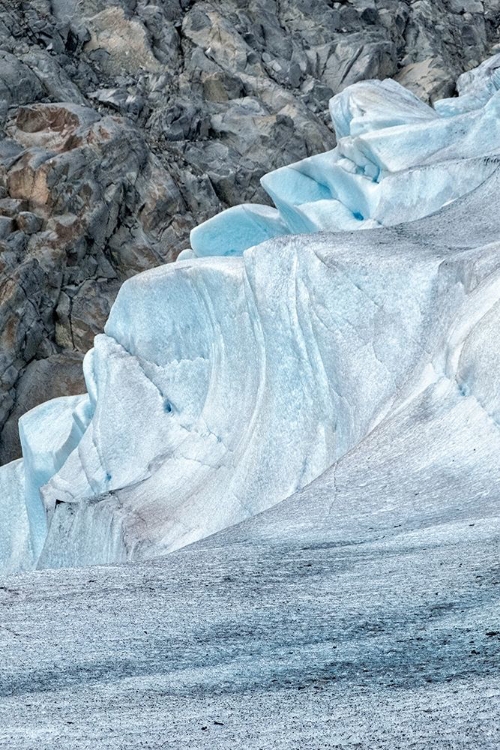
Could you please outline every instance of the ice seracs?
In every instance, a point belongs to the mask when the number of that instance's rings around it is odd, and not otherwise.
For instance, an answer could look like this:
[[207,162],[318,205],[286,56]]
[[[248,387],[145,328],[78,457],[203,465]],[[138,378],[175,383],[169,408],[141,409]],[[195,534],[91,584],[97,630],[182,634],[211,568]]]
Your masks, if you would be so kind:
[[308,233],[320,231],[347,231],[393,225],[422,218],[480,185],[498,166],[492,158],[500,152],[500,78],[499,74],[500,54],[466,74],[457,81],[461,97],[439,101],[432,108],[392,80],[355,83],[330,101],[330,111],[338,142],[335,150],[308,158],[265,175],[261,182],[277,208],[247,204],[221,213],[192,231],[190,256],[233,255],[278,234]]
[[430,108],[392,81],[358,83],[332,100],[331,109],[338,136],[337,149],[267,175],[262,180],[277,208],[245,205],[228,210],[192,231],[192,248],[177,262],[134,277],[122,287],[105,329],[84,361],[88,395],[49,402],[20,419],[23,460],[0,469],[0,511],[5,520],[0,563],[5,567],[76,565],[137,559],[166,553],[245,519],[280,502],[319,477],[383,423],[395,424],[412,404],[424,404],[432,389],[432,405],[452,391],[459,411],[471,398],[494,424],[500,405],[491,386],[496,374],[496,355],[491,346],[500,327],[499,169],[500,132],[495,60],[470,75],[463,91],[468,103]]

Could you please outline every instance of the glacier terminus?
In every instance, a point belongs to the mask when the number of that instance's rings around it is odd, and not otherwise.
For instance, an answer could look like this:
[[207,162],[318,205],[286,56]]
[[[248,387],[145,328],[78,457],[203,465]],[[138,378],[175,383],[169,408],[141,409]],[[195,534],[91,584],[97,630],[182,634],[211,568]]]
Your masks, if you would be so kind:
[[[363,82],[347,88],[331,100],[330,109],[337,136],[336,149],[267,174],[261,181],[276,207],[247,204],[230,209],[192,230],[191,247],[174,263],[135,276],[123,285],[106,326],[83,363],[88,394],[49,401],[20,418],[23,458],[0,469],[1,563],[4,572],[140,560],[168,553],[250,518],[294,496],[316,479],[316,488],[342,459],[372,436],[403,425],[411,412],[439,412],[448,432],[448,452],[464,440],[465,423],[478,442],[473,468],[482,493],[493,481],[500,409],[498,336],[500,331],[499,181],[500,135],[500,59],[498,55],[458,79],[459,96],[429,107],[392,80]],[[436,472],[443,471],[436,451]]]

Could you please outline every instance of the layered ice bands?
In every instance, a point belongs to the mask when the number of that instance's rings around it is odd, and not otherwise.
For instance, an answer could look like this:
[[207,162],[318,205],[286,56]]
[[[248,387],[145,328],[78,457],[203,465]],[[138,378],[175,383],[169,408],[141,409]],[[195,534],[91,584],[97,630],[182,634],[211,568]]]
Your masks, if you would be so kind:
[[[49,401],[20,420],[23,460],[0,469],[0,565],[7,570],[124,561],[164,554],[248,518],[282,501],[324,474],[369,435],[389,424],[394,432],[409,409],[432,410],[452,401],[457,423],[465,419],[472,401],[491,430],[496,431],[500,414],[500,391],[495,387],[499,362],[495,343],[500,331],[500,256],[499,173],[500,135],[495,58],[463,79],[463,100],[447,100],[432,110],[391,81],[357,84],[333,99],[330,107],[339,138],[336,150],[269,174],[263,181],[278,209],[250,205],[232,209],[193,230],[192,249],[178,262],[136,276],[122,287],[105,330],[84,362],[88,395]],[[450,447],[461,438],[450,430]]]

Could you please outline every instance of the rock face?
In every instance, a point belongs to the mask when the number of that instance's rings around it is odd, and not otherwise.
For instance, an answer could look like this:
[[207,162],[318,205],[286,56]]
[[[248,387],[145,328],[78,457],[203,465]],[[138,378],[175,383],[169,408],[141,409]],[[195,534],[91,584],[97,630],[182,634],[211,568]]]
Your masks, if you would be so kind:
[[19,455],[16,421],[35,401],[84,390],[74,362],[91,347],[94,335],[100,332],[121,283],[135,273],[171,260],[188,244],[189,230],[227,206],[266,199],[258,180],[265,172],[333,147],[335,140],[328,120],[328,98],[361,79],[393,77],[430,100],[453,93],[456,75],[480,62],[496,44],[500,2],[422,1],[418,3],[364,0],[341,2],[285,0],[278,2],[224,0],[219,3],[176,1],[155,4],[139,0],[33,0],[29,3],[16,1],[0,4],[0,122],[4,136],[0,142],[0,462],[5,462]]

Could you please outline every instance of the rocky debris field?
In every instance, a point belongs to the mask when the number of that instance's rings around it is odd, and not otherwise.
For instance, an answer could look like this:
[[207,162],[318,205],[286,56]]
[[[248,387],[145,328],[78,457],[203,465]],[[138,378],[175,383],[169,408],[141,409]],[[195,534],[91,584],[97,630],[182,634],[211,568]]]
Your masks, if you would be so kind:
[[392,77],[430,101],[453,94],[456,77],[492,53],[499,38],[500,0],[418,0],[357,0],[338,2],[323,0],[222,0],[218,2],[115,0],[0,0],[0,311],[0,463],[18,457],[17,419],[27,410],[48,398],[84,391],[80,361],[103,326],[121,283],[135,273],[172,260],[188,243],[190,228],[226,207],[246,201],[267,201],[258,181],[265,172],[333,147],[335,140],[328,117],[328,98],[359,79]]

